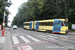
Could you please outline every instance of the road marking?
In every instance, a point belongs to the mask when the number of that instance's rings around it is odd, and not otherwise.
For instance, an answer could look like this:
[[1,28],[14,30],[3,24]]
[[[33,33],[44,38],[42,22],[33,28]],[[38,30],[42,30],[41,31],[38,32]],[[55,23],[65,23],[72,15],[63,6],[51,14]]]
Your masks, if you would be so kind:
[[49,39],[54,40],[56,39],[51,38],[47,38]]
[[67,39],[60,39],[63,40],[69,40]]
[[6,37],[0,37],[0,43],[5,43],[5,41]]
[[48,39],[46,38],[41,38],[44,39]]
[[21,39],[27,43],[30,43],[30,41],[26,38],[24,36],[20,36]]
[[59,36],[57,35],[52,35],[55,36]]
[[42,38],[48,38],[46,37],[39,37]]
[[54,38],[58,38],[56,37],[51,37]]
[[29,35],[26,36],[33,40],[37,42],[41,40],[39,40]]
[[75,38],[68,38],[71,39],[75,39]]
[[53,36],[47,36],[50,37],[55,37]]
[[58,40],[51,40],[53,41],[49,41],[51,42],[60,41]]
[[42,38],[48,38],[45,36],[39,36]]
[[18,50],[32,50],[34,49],[30,46],[28,45],[26,46],[22,46],[18,47]]
[[15,44],[19,44],[19,41],[16,36],[12,36],[13,42]]
[[60,36],[58,37],[65,38],[69,38],[65,36]]
[[51,36],[47,36],[52,38],[56,38],[58,37]]
[[29,43],[23,44],[13,45],[13,47],[21,46],[26,45],[33,45],[34,44],[45,43],[49,41],[41,41],[43,42],[39,42]]

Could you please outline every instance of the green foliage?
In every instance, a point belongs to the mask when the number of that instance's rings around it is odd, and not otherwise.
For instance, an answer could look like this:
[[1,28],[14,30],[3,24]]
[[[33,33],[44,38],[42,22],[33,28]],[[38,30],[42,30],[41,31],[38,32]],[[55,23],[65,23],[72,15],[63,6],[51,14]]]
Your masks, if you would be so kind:
[[41,20],[46,19],[50,19],[63,18],[68,18],[69,20],[69,28],[71,28],[72,22],[74,25],[75,21],[74,23],[75,17],[74,18],[75,14],[75,0],[28,0],[28,2],[27,3],[23,3],[19,8],[18,12],[15,17],[12,23],[13,26],[15,24],[19,26],[23,25],[23,22],[28,21]]
[[73,32],[75,32],[75,29],[72,29]]
[[0,14],[3,14],[3,12],[1,8],[0,10]]
[[[9,0],[0,0],[0,24],[2,24],[3,20],[4,13],[5,11],[7,17],[10,13],[7,9],[4,8],[6,7],[10,7],[11,3],[9,2],[7,1]],[[7,24],[7,21],[6,22]]]
[[9,0],[0,0],[0,12],[1,10],[0,14],[3,13],[5,12],[3,11],[7,12],[9,12],[4,10],[8,10],[4,8],[7,7],[8,7],[12,4],[9,2],[7,1]]

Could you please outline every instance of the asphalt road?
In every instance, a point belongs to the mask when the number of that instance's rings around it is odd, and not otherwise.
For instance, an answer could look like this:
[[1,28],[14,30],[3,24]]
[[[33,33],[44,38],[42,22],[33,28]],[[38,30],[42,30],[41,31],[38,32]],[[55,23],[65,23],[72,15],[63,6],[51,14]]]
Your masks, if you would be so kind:
[[67,35],[55,34],[49,33],[39,32],[35,31],[25,30],[22,28],[14,29],[10,28],[11,38],[13,46],[13,49],[16,50],[75,50],[75,35]]

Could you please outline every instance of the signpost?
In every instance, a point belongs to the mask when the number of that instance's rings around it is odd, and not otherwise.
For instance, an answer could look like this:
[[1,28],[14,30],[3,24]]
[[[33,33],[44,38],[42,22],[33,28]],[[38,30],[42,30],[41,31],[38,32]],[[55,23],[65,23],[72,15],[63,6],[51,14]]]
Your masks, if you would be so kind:
[[3,23],[3,25],[2,36],[4,36],[4,32],[5,20],[5,13],[4,11]]
[[75,29],[75,24],[72,24],[72,29]]

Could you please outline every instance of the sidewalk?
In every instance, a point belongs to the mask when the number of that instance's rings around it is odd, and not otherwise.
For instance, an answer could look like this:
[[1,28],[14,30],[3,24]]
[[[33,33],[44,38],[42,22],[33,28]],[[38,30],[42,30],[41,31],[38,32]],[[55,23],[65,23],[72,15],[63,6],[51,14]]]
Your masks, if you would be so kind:
[[2,36],[2,31],[0,31],[0,50],[13,50],[11,39],[10,34],[9,28],[5,28],[4,32],[4,36]]
[[67,33],[70,35],[74,35],[75,37],[75,32],[70,31],[70,32]]

